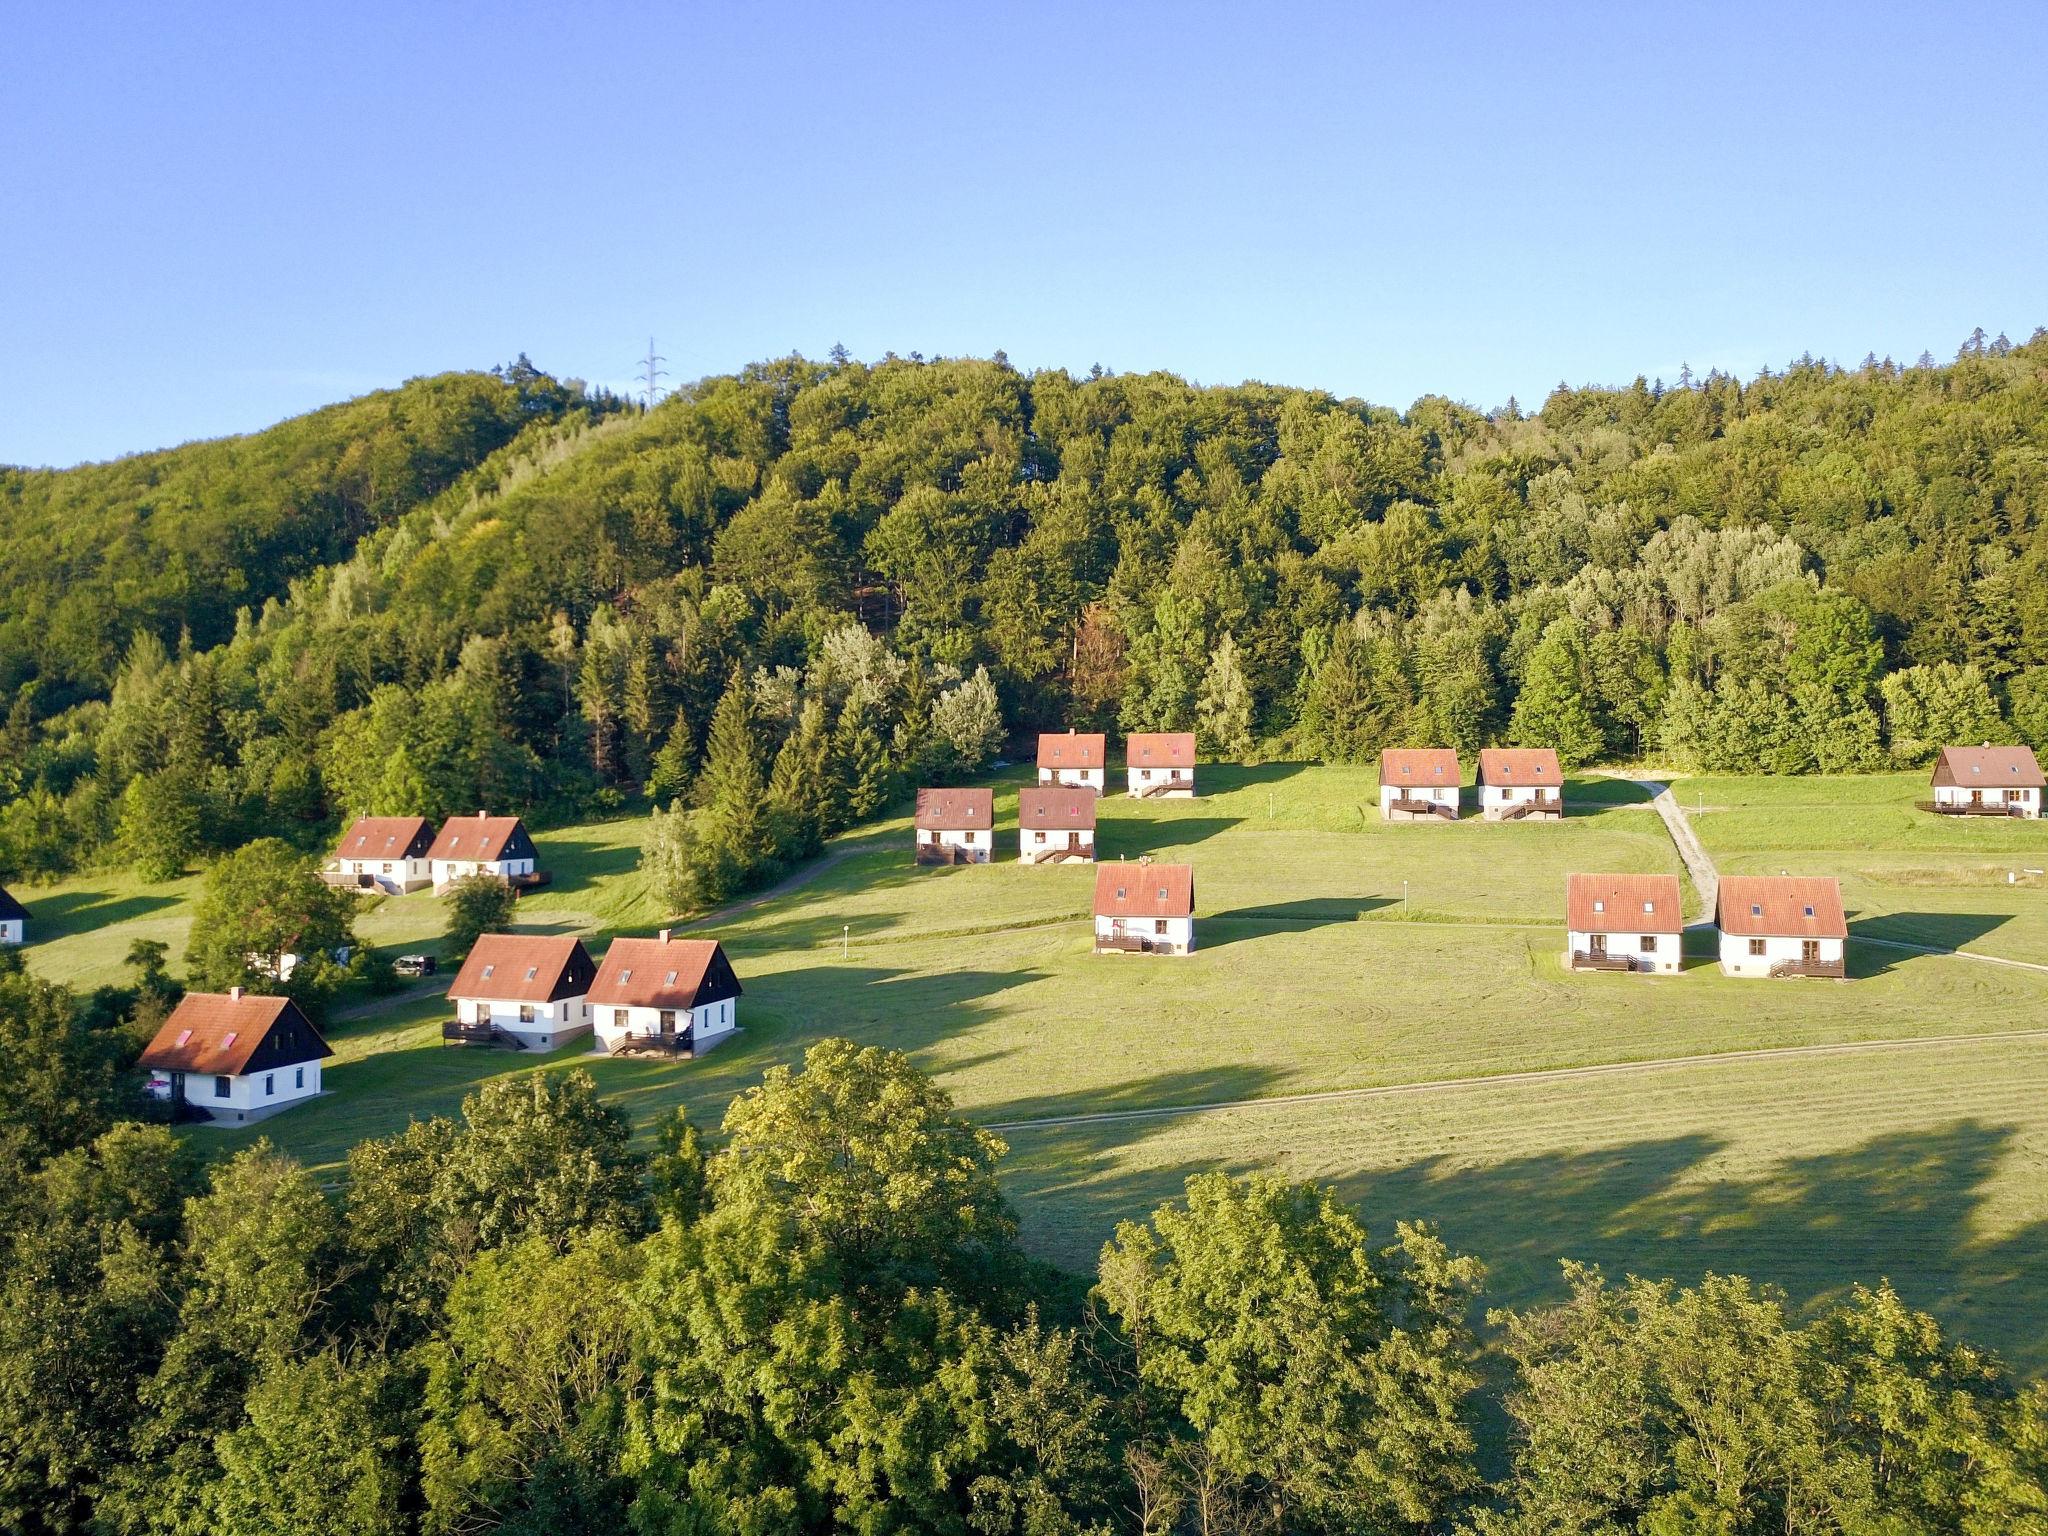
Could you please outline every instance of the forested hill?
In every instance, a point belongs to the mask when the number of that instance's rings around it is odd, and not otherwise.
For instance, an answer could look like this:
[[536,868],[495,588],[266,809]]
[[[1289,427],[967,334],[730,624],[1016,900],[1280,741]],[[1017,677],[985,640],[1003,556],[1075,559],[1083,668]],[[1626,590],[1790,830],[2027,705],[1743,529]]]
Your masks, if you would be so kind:
[[1530,417],[1425,398],[1402,412],[1282,387],[1196,388],[1168,375],[1021,374],[996,360],[779,361],[703,382],[649,412],[610,412],[536,374],[428,379],[241,439],[84,469],[0,479],[0,651],[13,703],[0,745],[0,871],[32,872],[118,844],[125,807],[199,806],[196,853],[255,827],[322,829],[342,814],[510,805],[545,812],[691,788],[720,698],[735,691],[736,735],[766,764],[807,730],[800,757],[832,787],[827,819],[854,819],[986,732],[966,689],[984,667],[1009,731],[1047,724],[1200,728],[1210,750],[1363,760],[1388,742],[1555,743],[1570,761],[1636,754],[1719,768],[1795,772],[1921,762],[1938,741],[2048,734],[2048,335],[2020,346],[1973,337],[1952,365],[1799,362],[1780,373],[1556,392]]

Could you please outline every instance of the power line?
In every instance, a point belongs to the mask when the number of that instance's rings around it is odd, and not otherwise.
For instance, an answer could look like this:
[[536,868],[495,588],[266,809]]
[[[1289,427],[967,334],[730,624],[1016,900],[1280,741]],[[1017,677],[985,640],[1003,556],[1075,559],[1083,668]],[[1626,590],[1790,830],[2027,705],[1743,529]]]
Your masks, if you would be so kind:
[[657,381],[669,375],[658,365],[667,360],[656,352],[654,338],[650,336],[647,354],[638,365],[641,370],[640,377],[643,387],[644,405],[650,410],[662,392]]

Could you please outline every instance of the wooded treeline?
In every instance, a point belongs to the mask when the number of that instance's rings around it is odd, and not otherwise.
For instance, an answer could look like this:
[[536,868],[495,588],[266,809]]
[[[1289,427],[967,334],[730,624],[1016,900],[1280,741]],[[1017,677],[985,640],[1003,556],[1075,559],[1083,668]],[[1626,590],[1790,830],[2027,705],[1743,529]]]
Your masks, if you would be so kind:
[[[1799,361],[1783,371],[1554,392],[1534,417],[1426,398],[1402,412],[1280,387],[1195,388],[1171,376],[1020,374],[1001,360],[783,360],[698,384],[649,412],[621,411],[524,368],[424,381],[243,439],[73,471],[1,478],[0,619],[12,697],[0,749],[0,875],[111,855],[166,870],[265,830],[317,841],[343,815],[513,808],[549,817],[602,809],[640,794],[698,804],[715,711],[738,679],[762,772],[812,718],[831,783],[820,816],[839,825],[942,766],[973,762],[932,718],[941,699],[987,670],[1000,734],[1053,726],[1199,730],[1210,753],[1364,760],[1389,743],[1555,744],[1568,762],[1632,755],[1727,771],[1838,771],[1923,762],[1941,742],[2048,738],[2048,335],[2019,346],[1974,335],[1951,365]],[[985,735],[989,704],[977,693],[962,739]]]
[[[114,1120],[119,1040],[104,1020],[12,965],[0,969],[0,1524],[20,1532],[235,1536],[844,1532],[995,1536],[1458,1532],[1489,1536],[1819,1533],[2032,1536],[2048,1530],[2048,1385],[2025,1386],[1879,1283],[1798,1320],[1769,1288],[1714,1276],[1686,1289],[1568,1267],[1560,1304],[1476,1317],[1484,1270],[1424,1226],[1366,1219],[1325,1188],[1210,1173],[1105,1245],[1092,1287],[1028,1261],[995,1177],[1004,1144],[968,1123],[901,1055],[830,1039],[737,1097],[714,1137],[675,1115],[645,1155],[584,1072],[502,1075],[442,1117],[354,1148],[338,1190],[261,1142],[207,1167],[167,1128]],[[1513,1432],[1497,1458],[1476,1449],[1489,1414]]]

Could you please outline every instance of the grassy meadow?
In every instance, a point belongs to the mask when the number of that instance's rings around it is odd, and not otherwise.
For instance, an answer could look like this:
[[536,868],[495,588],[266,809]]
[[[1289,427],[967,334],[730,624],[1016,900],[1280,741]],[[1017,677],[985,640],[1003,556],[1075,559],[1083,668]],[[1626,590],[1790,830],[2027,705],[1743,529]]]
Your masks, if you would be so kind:
[[[2038,1371],[2048,1358],[2048,1040],[1965,1038],[2040,1027],[2048,973],[1852,942],[1850,983],[1733,981],[1719,976],[1702,933],[1682,977],[1574,976],[1561,966],[1564,875],[1571,870],[1681,871],[1668,835],[1639,788],[1618,779],[1574,780],[1564,823],[1382,824],[1372,767],[1204,768],[1201,800],[1102,803],[1101,855],[1151,856],[1195,865],[1199,951],[1188,958],[1096,957],[1089,952],[1090,867],[1015,864],[1016,773],[999,781],[997,864],[920,870],[910,863],[907,816],[842,840],[799,884],[702,928],[724,941],[746,988],[740,1038],[699,1062],[607,1061],[574,1046],[542,1057],[444,1048],[437,1032],[448,1007],[432,983],[388,999],[343,999],[330,1023],[329,1095],[261,1127],[285,1149],[332,1173],[353,1142],[456,1107],[475,1082],[498,1073],[589,1068],[644,1129],[677,1102],[713,1122],[734,1093],[824,1034],[907,1049],[978,1119],[1007,1127],[1007,1178],[1036,1251],[1085,1269],[1118,1219],[1144,1214],[1195,1169],[1272,1167],[1341,1184],[1377,1224],[1426,1215],[1494,1266],[1493,1299],[1525,1300],[1552,1288],[1561,1254],[1661,1275],[1733,1268],[1784,1284],[1799,1301],[1878,1274]],[[1840,873],[1857,937],[1941,944],[2048,963],[2048,888],[2002,872],[2042,864],[2048,833],[2040,824],[1941,821],[1911,810],[1919,775],[1840,781],[1689,780],[1676,788],[1724,871]],[[132,938],[162,937],[178,956],[196,880],[147,889],[104,876],[23,894],[43,921],[29,963],[75,985],[116,979]],[[660,925],[635,868],[643,821],[624,819],[539,836],[554,885],[520,901],[519,927],[606,939]],[[1501,1074],[1897,1038],[1929,1042],[1901,1051],[1716,1062],[1526,1084],[1488,1082]],[[425,893],[367,905],[358,931],[384,954],[437,945],[442,904]],[[1418,1084],[1428,1091],[1059,1125],[1031,1121]],[[205,1147],[241,1146],[252,1131],[196,1130]]]

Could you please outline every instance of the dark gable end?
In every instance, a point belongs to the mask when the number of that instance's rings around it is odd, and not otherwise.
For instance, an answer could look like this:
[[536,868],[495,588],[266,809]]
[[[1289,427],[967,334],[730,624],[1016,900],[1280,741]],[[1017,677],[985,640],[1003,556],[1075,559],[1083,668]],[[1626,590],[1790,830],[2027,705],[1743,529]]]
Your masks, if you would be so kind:
[[531,859],[537,861],[537,850],[521,820],[515,826],[505,842],[502,852],[497,856],[500,860]]
[[714,950],[690,1006],[694,1008],[740,997],[743,990],[721,944]]
[[587,994],[596,974],[596,963],[579,940],[572,951],[548,997],[550,1002]]
[[251,1055],[242,1072],[247,1075],[331,1057],[335,1054],[294,1004],[283,1009]]

